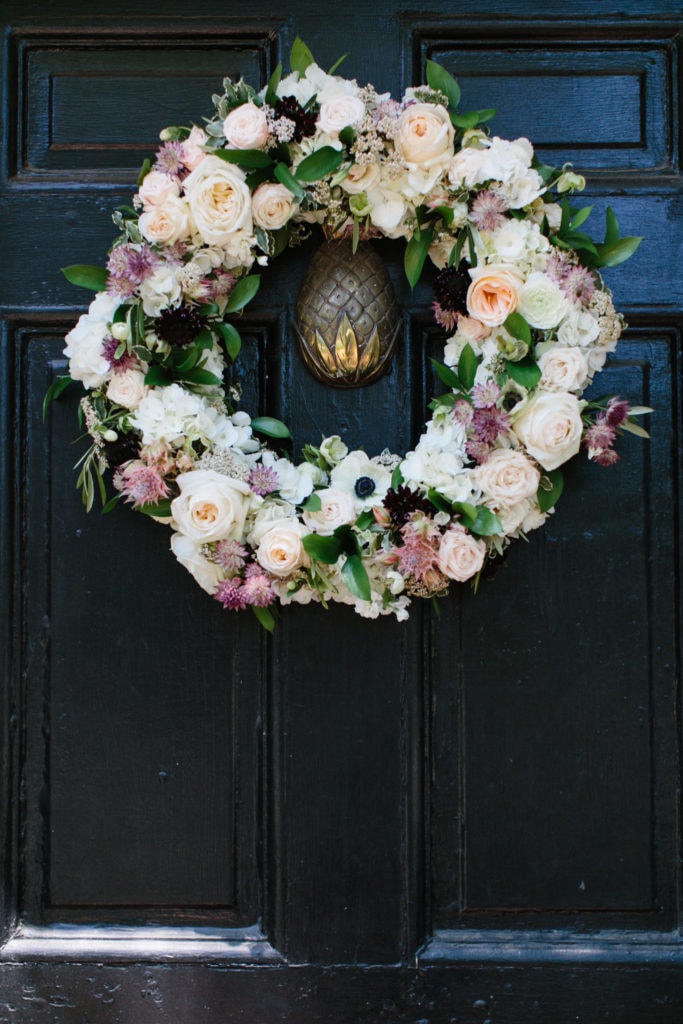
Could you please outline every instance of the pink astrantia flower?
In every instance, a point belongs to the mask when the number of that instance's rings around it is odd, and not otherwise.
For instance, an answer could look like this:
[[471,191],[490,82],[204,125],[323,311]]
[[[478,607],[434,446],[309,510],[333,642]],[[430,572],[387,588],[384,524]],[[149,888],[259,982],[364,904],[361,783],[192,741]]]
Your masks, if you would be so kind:
[[262,496],[272,493],[278,489],[279,485],[279,481],[276,472],[270,467],[259,465],[252,469],[249,475],[248,482],[250,487],[255,494]]
[[147,465],[138,459],[125,464],[117,469],[113,481],[115,488],[124,494],[125,499],[133,504],[136,508],[145,505],[156,505],[169,495],[169,488],[160,473],[153,467]]
[[615,397],[609,399],[605,412],[605,421],[611,427],[618,429],[625,422],[629,415],[630,411],[630,404],[626,401]]
[[238,574],[243,569],[248,553],[245,547],[234,540],[222,540],[217,543],[212,559],[232,576]]
[[111,336],[105,339],[102,356],[108,361],[111,368],[114,373],[123,373],[130,369],[139,369],[140,364],[136,356],[126,350],[117,359],[116,352],[121,342]]
[[577,301],[585,304],[589,303],[595,291],[595,281],[592,273],[588,268],[577,265],[569,268],[563,280],[559,282],[560,288],[564,295],[572,301]]
[[432,308],[436,322],[442,329],[450,333],[454,331],[457,325],[459,316],[457,312],[444,308],[436,299],[432,304]]
[[251,564],[246,570],[244,583],[242,587],[242,595],[248,604],[255,607],[266,607],[274,602],[276,597],[271,584],[271,579],[257,565]]
[[175,141],[168,141],[158,150],[155,165],[155,170],[172,177],[179,177],[186,168],[183,162],[184,156],[182,143]]
[[160,258],[147,244],[138,245],[126,243],[115,247],[109,255],[107,266],[108,273],[107,290],[111,295],[127,298],[133,294],[137,286],[151,276],[160,264]]
[[500,396],[500,387],[494,380],[490,379],[482,383],[475,385],[472,390],[472,400],[473,404],[476,409],[487,409],[493,407]]
[[502,226],[505,221],[504,215],[508,208],[502,198],[486,189],[479,193],[472,205],[470,217],[473,222],[479,230],[491,232]]
[[218,601],[226,608],[232,610],[243,610],[248,606],[244,596],[242,582],[239,576],[221,581],[213,596]]

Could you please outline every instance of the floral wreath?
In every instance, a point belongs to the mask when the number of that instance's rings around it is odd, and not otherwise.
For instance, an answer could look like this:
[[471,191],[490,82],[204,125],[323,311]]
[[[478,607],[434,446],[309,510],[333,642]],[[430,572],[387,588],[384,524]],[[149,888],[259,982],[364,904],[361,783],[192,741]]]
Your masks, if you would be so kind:
[[[86,389],[79,408],[92,444],[81,460],[78,483],[89,511],[99,490],[105,511],[122,499],[171,527],[171,551],[205,591],[229,610],[251,609],[266,628],[273,629],[275,604],[342,601],[367,618],[392,613],[404,621],[411,598],[443,596],[452,582],[477,581],[486,561],[545,522],[562,492],[562,465],[583,449],[602,466],[617,461],[613,443],[622,429],[648,436],[631,418],[646,411],[615,397],[590,402],[580,397],[616,346],[623,324],[598,270],[627,260],[641,240],[621,237],[615,214],[608,208],[605,239],[598,244],[581,229],[592,208],[574,208],[567,197],[586,183],[566,165],[560,173],[538,162],[529,140],[491,137],[485,126],[495,111],[458,112],[460,89],[448,71],[428,60],[425,86],[407,89],[401,101],[320,69],[302,40],[295,40],[288,76],[279,65],[263,91],[226,79],[203,128],[165,128],[155,160],[144,163],[132,204],[113,213],[118,233],[104,269],[77,265],[65,269],[68,280],[98,293],[65,340],[70,373],[53,381],[45,404],[75,379]],[[262,439],[289,437],[288,427],[272,417],[253,418],[237,407],[238,390],[222,385],[226,359],[236,360],[242,343],[235,322],[259,289],[260,276],[255,272],[308,233],[319,222],[328,238],[381,236],[405,239],[405,271],[411,287],[418,282],[428,256],[435,266],[435,320],[448,334],[443,363],[433,362],[446,391],[430,403],[431,416],[413,450],[404,456],[350,450],[336,434],[306,446],[298,464]],[[116,493],[109,499],[104,478],[108,470]]]

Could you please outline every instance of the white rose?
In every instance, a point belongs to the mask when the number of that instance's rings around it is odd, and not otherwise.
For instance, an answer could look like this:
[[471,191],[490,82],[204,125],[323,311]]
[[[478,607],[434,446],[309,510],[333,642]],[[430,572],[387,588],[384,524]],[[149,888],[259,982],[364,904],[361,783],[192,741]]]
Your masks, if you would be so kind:
[[138,194],[146,210],[154,206],[165,204],[169,198],[179,196],[179,185],[175,178],[157,171],[150,171],[145,177],[139,189]]
[[215,156],[207,156],[184,181],[184,190],[196,226],[202,241],[210,245],[224,245],[229,242],[232,234],[244,228],[249,233],[252,229],[251,200],[244,173],[237,167],[227,164]]
[[581,418],[579,400],[571,393],[538,391],[513,422],[513,431],[532,457],[536,459],[545,470],[551,471],[578,453],[580,446],[583,426]]
[[180,301],[182,292],[180,284],[175,275],[174,270],[169,264],[163,264],[156,269],[152,275],[143,281],[138,290],[143,304],[143,309],[146,315],[152,317],[158,317],[162,310],[174,306]]
[[107,389],[107,397],[114,403],[129,409],[135,409],[146,396],[150,389],[144,384],[145,376],[139,369],[129,369],[121,373],[113,373]]
[[169,196],[163,204],[151,206],[139,217],[138,226],[143,236],[147,241],[164,245],[172,245],[177,242],[188,237],[190,233],[190,227],[187,208],[182,199],[176,196]]
[[273,575],[280,577],[286,577],[299,568],[310,563],[302,543],[302,536],[306,534],[307,530],[297,519],[288,518],[274,524],[263,534],[256,553],[256,559],[265,570]]
[[324,536],[331,536],[340,525],[352,523],[356,517],[354,502],[349,493],[335,488],[328,488],[316,492],[321,502],[321,509],[317,511],[303,511],[303,520],[310,530]]
[[204,543],[225,539],[239,540],[242,536],[248,505],[249,488],[244,482],[220,474],[213,470],[194,470],[176,477],[180,495],[171,502],[172,515],[179,531],[197,541]]
[[449,578],[460,582],[464,582],[474,576],[483,567],[487,550],[485,542],[475,538],[462,526],[456,523],[450,526],[441,539],[438,557],[440,571]]
[[485,462],[473,471],[473,475],[485,496],[493,500],[497,505],[508,508],[536,495],[540,482],[540,473],[536,466],[521,452],[505,449],[498,449],[493,451]]
[[331,99],[326,101],[321,104],[317,122],[318,129],[331,137],[337,137],[340,131],[345,127],[355,124],[362,119],[365,113],[365,105],[358,96],[345,94],[341,94]]
[[81,381],[86,389],[101,387],[110,372],[110,365],[103,353],[105,339],[109,333],[107,323],[95,321],[87,314],[82,314],[75,326],[66,336],[64,353],[69,359],[69,374],[75,380]]
[[199,585],[209,594],[213,594],[223,577],[223,573],[220,567],[203,556],[201,543],[181,533],[174,533],[171,538],[170,545],[175,556],[182,566],[189,571]]
[[380,180],[380,169],[378,163],[371,163],[369,164],[354,164],[350,167],[346,178],[340,183],[342,188],[349,194],[356,195],[366,192],[376,187]]
[[588,381],[589,371],[587,360],[581,349],[577,347],[568,347],[555,345],[543,353],[538,360],[538,364],[542,372],[540,383],[541,387],[548,390],[569,391],[581,391]]
[[223,121],[223,131],[227,141],[232,148],[241,149],[262,149],[268,140],[269,130],[265,110],[251,102],[247,102],[231,111]]
[[453,147],[454,129],[447,111],[443,106],[425,103],[416,103],[408,106],[399,117],[395,142],[398,151],[408,164],[428,165],[434,161],[450,160]]
[[298,206],[295,202],[291,191],[280,183],[264,183],[257,188],[252,196],[252,212],[254,223],[260,227],[269,230],[276,230],[283,227],[298,210]]
[[540,271],[534,271],[527,279],[519,290],[519,299],[517,310],[527,321],[532,327],[540,329],[549,329],[557,326],[566,314],[569,307],[568,301],[557,284]]
[[586,347],[590,345],[598,338],[599,332],[598,320],[590,312],[573,307],[560,325],[558,332],[558,340],[561,345]]

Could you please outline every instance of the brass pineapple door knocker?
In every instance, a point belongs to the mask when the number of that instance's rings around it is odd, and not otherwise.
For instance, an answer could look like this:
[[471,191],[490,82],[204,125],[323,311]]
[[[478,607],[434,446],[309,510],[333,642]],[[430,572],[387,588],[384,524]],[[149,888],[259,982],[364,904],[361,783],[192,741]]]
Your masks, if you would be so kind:
[[355,252],[350,237],[325,242],[316,252],[305,274],[296,304],[296,319],[293,325],[306,366],[317,379],[326,384],[343,388],[364,386],[373,382],[387,370],[393,355],[400,327],[400,317],[391,280],[379,255],[368,241],[359,242]]

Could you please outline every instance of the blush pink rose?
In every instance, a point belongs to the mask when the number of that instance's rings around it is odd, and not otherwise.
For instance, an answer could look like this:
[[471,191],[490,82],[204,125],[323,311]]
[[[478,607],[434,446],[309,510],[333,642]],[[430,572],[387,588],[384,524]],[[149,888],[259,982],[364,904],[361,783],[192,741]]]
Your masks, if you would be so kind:
[[517,307],[519,300],[519,289],[522,283],[521,279],[515,270],[501,265],[490,265],[469,270],[472,281],[467,294],[467,309],[470,316],[489,327],[500,326]]

